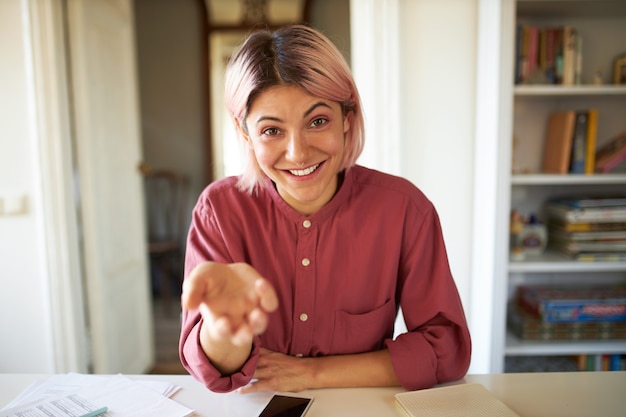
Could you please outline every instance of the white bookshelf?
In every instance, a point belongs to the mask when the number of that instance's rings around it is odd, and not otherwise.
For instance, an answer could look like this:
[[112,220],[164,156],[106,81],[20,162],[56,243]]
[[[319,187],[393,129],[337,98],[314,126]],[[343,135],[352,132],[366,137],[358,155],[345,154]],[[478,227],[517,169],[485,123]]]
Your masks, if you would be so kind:
[[[496,248],[509,247],[509,215],[512,209],[516,209],[526,216],[533,214],[543,220],[542,206],[549,198],[561,195],[573,195],[594,192],[626,192],[626,170],[611,174],[577,175],[545,175],[540,173],[545,124],[550,111],[569,109],[597,108],[599,113],[597,143],[599,147],[612,137],[626,130],[626,85],[611,85],[613,57],[626,52],[626,1],[594,0],[547,0],[541,1],[529,0],[503,1],[501,28],[503,41],[500,74],[503,80],[501,96],[511,101],[512,106],[502,106],[499,116],[502,128],[498,141],[506,157],[499,162],[500,186],[498,194],[507,204],[498,204]],[[563,255],[548,251],[540,256],[527,256],[522,260],[510,260],[507,249],[505,260],[496,260],[496,279],[503,274],[505,283],[494,283],[494,329],[504,331],[505,337],[494,336],[492,350],[497,359],[492,362],[492,372],[504,372],[505,357],[522,356],[544,356],[626,354],[626,340],[539,341],[521,340],[506,331],[506,307],[518,286],[527,283],[572,283],[577,282],[626,283],[626,262],[575,262]],[[542,26],[561,26],[568,24],[576,27],[583,38],[583,62],[582,85],[569,86],[551,85],[513,85],[513,63],[515,52],[515,34],[517,21]],[[595,72],[602,71],[606,85],[590,85]],[[497,254],[505,254],[501,248]]]

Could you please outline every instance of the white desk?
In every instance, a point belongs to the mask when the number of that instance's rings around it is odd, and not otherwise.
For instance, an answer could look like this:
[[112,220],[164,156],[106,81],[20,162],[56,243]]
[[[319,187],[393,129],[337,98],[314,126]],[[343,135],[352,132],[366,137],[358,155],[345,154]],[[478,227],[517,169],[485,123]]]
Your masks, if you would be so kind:
[[[456,383],[481,383],[500,400],[523,417],[594,416],[626,416],[626,372],[575,372],[571,373],[544,373],[477,375],[469,375]],[[357,388],[353,389],[332,389],[312,390],[297,394],[316,398],[306,417],[398,417],[394,402],[394,394],[404,391],[399,388]],[[203,417],[221,416],[238,417],[255,417],[269,399],[272,393],[248,394],[216,394],[210,392],[188,375],[130,375],[131,379],[161,379],[178,385],[183,388],[172,398],[188,407],[196,410],[196,415]],[[7,404],[31,383],[45,375],[9,374],[0,374],[0,408]]]

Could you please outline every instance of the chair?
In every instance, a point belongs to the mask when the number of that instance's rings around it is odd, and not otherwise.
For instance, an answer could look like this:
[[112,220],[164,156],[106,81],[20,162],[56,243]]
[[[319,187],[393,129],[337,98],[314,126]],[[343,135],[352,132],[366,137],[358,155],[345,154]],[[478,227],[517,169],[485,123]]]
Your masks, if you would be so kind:
[[189,188],[189,181],[186,176],[169,170],[156,170],[142,165],[140,169],[144,177],[145,201],[147,218],[148,248],[150,263],[151,279],[154,292],[159,294],[166,312],[170,310],[173,285],[178,292],[182,284],[183,270],[183,257],[187,224]]

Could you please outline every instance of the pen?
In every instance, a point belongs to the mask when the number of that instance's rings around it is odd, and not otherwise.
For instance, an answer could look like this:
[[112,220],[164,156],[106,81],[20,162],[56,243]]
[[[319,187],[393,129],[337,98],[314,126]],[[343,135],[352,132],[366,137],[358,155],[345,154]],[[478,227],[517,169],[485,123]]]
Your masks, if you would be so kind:
[[105,406],[100,408],[89,412],[85,414],[80,415],[79,417],[94,417],[99,416],[107,412],[108,411],[108,407]]

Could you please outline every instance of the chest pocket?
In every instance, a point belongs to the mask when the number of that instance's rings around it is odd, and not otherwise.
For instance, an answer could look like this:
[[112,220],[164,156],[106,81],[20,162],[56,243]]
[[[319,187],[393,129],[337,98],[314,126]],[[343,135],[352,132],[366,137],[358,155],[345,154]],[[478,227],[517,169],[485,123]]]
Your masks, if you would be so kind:
[[354,314],[344,311],[336,311],[334,321],[334,328],[331,345],[331,352],[328,354],[349,354],[366,352],[382,349],[385,339],[392,338],[396,312],[394,304],[391,298],[382,305],[368,312],[359,314]]

